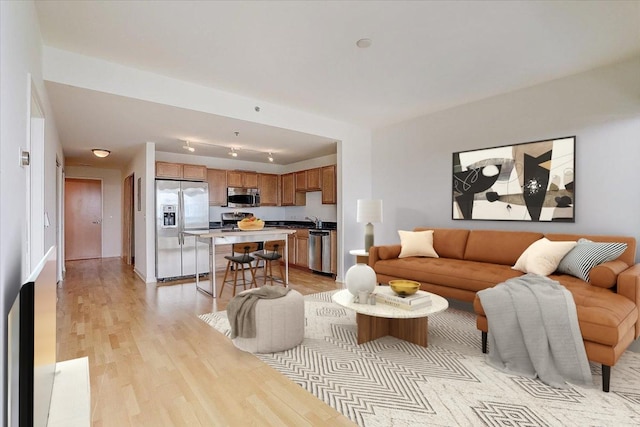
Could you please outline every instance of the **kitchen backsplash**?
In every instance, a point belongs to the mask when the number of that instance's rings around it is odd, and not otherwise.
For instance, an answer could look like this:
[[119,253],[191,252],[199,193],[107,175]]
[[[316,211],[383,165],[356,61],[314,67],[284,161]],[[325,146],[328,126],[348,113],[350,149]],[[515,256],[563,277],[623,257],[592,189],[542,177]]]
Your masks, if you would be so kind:
[[209,207],[209,220],[215,222],[220,221],[221,213],[225,212],[234,211],[250,212],[261,219],[268,220],[298,220],[302,221],[306,216],[313,217],[318,217],[321,221],[337,222],[337,210],[336,205],[332,205],[322,204],[321,195],[320,191],[306,193],[306,206],[269,207],[241,208],[237,209],[225,207]]

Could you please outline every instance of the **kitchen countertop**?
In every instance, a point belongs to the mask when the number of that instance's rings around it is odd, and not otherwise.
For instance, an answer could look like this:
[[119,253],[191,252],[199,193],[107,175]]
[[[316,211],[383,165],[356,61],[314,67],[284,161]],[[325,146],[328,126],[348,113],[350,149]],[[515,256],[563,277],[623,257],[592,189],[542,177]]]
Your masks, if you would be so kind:
[[[304,229],[333,230],[337,230],[337,222],[323,222],[323,226],[317,229],[312,222],[308,221],[269,220],[265,220],[265,226],[272,227],[276,227],[298,229]],[[222,223],[220,222],[210,222],[210,229],[219,229],[223,228]]]

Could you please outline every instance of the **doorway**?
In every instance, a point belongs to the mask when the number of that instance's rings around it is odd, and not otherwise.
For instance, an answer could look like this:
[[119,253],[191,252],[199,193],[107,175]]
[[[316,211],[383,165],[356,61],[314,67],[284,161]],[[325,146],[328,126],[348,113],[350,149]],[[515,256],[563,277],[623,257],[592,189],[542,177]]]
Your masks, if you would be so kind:
[[97,179],[87,179],[65,178],[65,233],[65,261],[95,258],[102,258],[102,181]]

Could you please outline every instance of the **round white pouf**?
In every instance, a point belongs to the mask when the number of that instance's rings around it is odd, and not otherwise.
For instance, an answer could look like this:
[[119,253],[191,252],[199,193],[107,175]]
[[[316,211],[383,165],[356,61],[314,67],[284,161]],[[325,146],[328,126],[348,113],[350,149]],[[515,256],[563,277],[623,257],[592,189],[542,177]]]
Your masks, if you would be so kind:
[[360,291],[365,291],[369,293],[375,289],[377,280],[375,271],[369,266],[363,263],[358,263],[351,267],[347,272],[345,276],[345,281],[347,288],[352,295],[357,296]]
[[262,299],[257,302],[255,308],[256,336],[252,338],[237,337],[232,340],[235,346],[241,350],[253,353],[271,353],[283,351],[298,346],[304,339],[304,298],[298,291],[291,289],[284,297],[272,299]]

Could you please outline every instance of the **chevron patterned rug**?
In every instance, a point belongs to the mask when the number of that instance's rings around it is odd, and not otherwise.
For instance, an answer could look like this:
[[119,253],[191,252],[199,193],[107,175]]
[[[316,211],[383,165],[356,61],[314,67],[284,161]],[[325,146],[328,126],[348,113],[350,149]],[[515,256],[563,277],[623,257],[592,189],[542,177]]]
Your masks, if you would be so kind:
[[[304,296],[306,318],[305,339],[301,345],[285,352],[255,355],[260,359],[361,426],[370,427],[395,426],[634,426],[640,425],[640,354],[627,351],[612,371],[610,394],[601,392],[600,366],[591,364],[595,387],[550,388],[538,380],[505,374],[487,365],[481,352],[480,334],[475,328],[475,314],[452,308],[429,318],[429,347],[425,348],[391,337],[386,337],[357,346],[355,313],[331,302],[331,292]],[[220,332],[229,336],[230,327],[224,311],[198,316]]]

